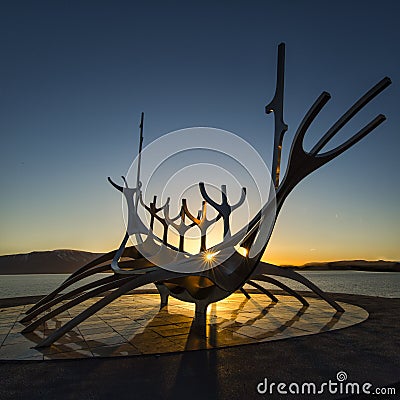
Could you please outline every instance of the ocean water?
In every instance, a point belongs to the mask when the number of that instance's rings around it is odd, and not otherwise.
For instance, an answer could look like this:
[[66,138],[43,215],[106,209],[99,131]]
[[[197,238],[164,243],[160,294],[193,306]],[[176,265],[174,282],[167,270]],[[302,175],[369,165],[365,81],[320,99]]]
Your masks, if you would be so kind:
[[[400,273],[393,272],[374,272],[352,271],[306,271],[301,273],[323,290],[329,292],[335,292],[366,295],[394,298],[400,298]],[[7,298],[46,294],[52,291],[64,280],[70,275],[66,274],[39,274],[37,275],[0,275],[0,298]],[[304,286],[293,281],[282,279],[282,282],[287,283],[292,288],[296,290],[307,290]],[[86,278],[84,283],[103,277],[109,274],[98,274],[96,278]],[[147,285],[143,288],[155,288],[155,285]],[[277,288],[276,287],[265,284],[265,287]]]

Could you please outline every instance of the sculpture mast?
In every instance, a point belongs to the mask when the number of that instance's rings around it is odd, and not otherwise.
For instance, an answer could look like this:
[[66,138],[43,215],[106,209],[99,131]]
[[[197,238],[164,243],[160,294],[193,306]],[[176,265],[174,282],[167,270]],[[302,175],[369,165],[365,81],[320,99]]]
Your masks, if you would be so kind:
[[144,116],[144,112],[142,112],[141,115],[141,119],[139,127],[140,128],[139,139],[139,146],[138,155],[137,170],[136,189],[135,196],[136,194],[135,209],[137,210],[140,201],[141,185],[140,178],[141,158],[142,149],[143,141],[143,134]]
[[138,160],[137,175],[136,188],[138,188],[139,190],[140,180],[140,173],[141,161],[141,157],[143,141],[143,136],[144,116],[144,112],[142,112],[141,115],[141,119],[139,127],[140,129],[139,143]]
[[274,140],[273,159],[271,172],[275,187],[277,189],[279,185],[280,167],[283,137],[289,126],[284,122],[283,115],[284,82],[285,52],[285,44],[281,43],[278,47],[277,77],[275,94],[271,102],[266,106],[265,110],[266,114],[273,112],[274,114],[274,126],[275,124]]

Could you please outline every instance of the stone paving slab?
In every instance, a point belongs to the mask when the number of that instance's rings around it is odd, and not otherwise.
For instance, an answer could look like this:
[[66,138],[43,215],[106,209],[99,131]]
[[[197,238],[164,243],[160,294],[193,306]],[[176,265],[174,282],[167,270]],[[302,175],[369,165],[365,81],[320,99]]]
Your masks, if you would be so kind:
[[80,324],[61,338],[49,348],[39,349],[34,348],[43,338],[81,312],[99,299],[91,299],[80,305],[51,319],[31,333],[23,335],[19,332],[25,327],[19,322],[30,305],[0,308],[0,360],[40,360],[130,356],[167,353],[245,345],[311,335],[352,326],[366,320],[369,313],[362,308],[348,303],[340,303],[346,313],[338,313],[324,301],[311,297],[306,297],[311,306],[305,307],[290,296],[278,295],[279,303],[272,303],[262,294],[251,293],[251,299],[247,299],[241,294],[235,293],[224,300],[210,305],[208,309],[206,330],[202,331],[192,325],[195,305],[171,298],[167,308],[159,311],[159,296],[155,294],[132,294],[123,296]]

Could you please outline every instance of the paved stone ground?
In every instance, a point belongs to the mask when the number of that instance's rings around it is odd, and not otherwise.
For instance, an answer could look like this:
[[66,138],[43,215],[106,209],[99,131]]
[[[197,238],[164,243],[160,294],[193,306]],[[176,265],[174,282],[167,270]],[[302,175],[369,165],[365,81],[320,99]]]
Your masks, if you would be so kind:
[[170,298],[168,308],[159,311],[159,294],[135,294],[123,296],[83,322],[48,348],[37,349],[33,347],[62,325],[100,299],[92,299],[41,324],[34,332],[24,335],[20,333],[25,326],[19,323],[27,306],[17,306],[0,309],[0,359],[39,360],[97,357],[108,357],[147,354],[155,354],[231,346],[275,340],[318,333],[325,331],[343,328],[364,321],[369,314],[362,308],[348,304],[341,304],[346,313],[337,313],[326,302],[312,298],[308,298],[309,306],[305,307],[297,300],[289,296],[278,296],[279,302],[273,303],[266,295],[253,293],[249,300],[240,293],[234,293],[226,299],[210,306],[207,317],[208,321],[206,330],[200,331],[193,326],[194,305]]
[[[270,382],[313,382],[318,385],[330,379],[335,380],[337,372],[346,371],[349,382],[371,382],[374,388],[386,386],[399,388],[400,372],[400,359],[399,352],[400,338],[399,323],[400,299],[387,299],[372,297],[335,294],[337,300],[362,307],[370,313],[368,319],[349,327],[312,335],[292,337],[279,340],[229,347],[155,355],[144,355],[125,357],[38,361],[0,361],[0,399],[18,398],[69,399],[73,398],[86,399],[137,399],[188,398],[192,399],[313,398],[309,396],[283,396],[259,395],[256,390],[257,384],[265,378]],[[325,394],[314,398],[342,398],[346,396],[332,396]]]

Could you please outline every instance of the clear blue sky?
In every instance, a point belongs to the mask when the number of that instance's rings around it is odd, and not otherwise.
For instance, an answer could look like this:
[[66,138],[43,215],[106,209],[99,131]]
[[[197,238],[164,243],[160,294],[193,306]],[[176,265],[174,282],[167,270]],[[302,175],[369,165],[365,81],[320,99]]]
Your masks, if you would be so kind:
[[274,92],[277,44],[286,41],[286,121],[290,127],[284,145],[287,151],[297,125],[322,90],[332,93],[332,98],[310,131],[306,141],[309,146],[362,94],[387,74],[394,83],[358,115],[333,145],[344,139],[378,114],[383,112],[389,119],[355,147],[308,178],[292,193],[281,213],[265,259],[281,263],[354,258],[377,259],[400,259],[399,227],[400,69],[400,3],[396,1],[220,1],[216,2],[44,1],[19,1],[2,2],[0,14],[0,123],[1,141],[0,254],[60,248],[105,251],[117,247],[124,231],[120,195],[105,181],[108,175],[118,177],[126,172],[137,150],[137,127],[141,110],[146,112],[145,143],[175,129],[193,126],[210,126],[229,130],[243,137],[258,149],[269,165],[272,147],[272,117],[263,113]]

